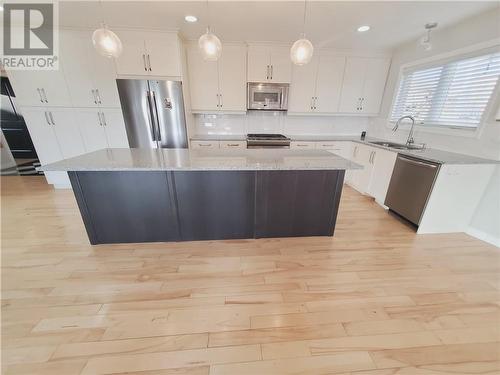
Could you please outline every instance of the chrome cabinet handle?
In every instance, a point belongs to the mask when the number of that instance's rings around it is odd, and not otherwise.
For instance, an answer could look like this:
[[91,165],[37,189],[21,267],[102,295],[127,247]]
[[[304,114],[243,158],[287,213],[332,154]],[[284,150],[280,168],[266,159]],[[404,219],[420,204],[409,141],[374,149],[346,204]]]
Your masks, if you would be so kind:
[[376,155],[376,151],[373,151],[372,162],[373,165],[375,160]]
[[270,68],[269,70],[269,65],[267,65],[266,75],[266,79],[269,80],[269,74]]
[[314,97],[314,108],[316,111],[317,107],[317,103],[318,97]]
[[107,122],[106,121],[104,112],[101,112],[101,115],[103,126],[107,126]]
[[150,56],[151,55],[147,54],[147,59],[148,63],[149,71],[152,71],[152,69],[150,60]]
[[45,103],[48,103],[47,96],[45,92],[44,88],[42,88],[41,91],[42,92]]
[[39,88],[37,88],[37,92],[38,92],[40,98],[40,102],[42,103],[44,102],[43,99],[41,92],[41,89]]
[[311,97],[311,101],[310,108],[312,111],[314,108],[314,97]]
[[217,108],[220,108],[220,102],[219,95],[217,92],[216,96],[217,100]]
[[51,125],[48,115],[48,113],[46,110],[44,113],[46,121],[48,125]]
[[96,90],[92,89],[91,92],[92,90],[92,94],[94,98],[94,103],[97,104],[97,101]]
[[100,126],[104,126],[103,125],[101,117],[101,113],[99,112],[97,112],[99,124]]
[[101,104],[102,104],[102,102],[99,90],[97,89],[95,89],[97,100],[98,103]]
[[357,156],[358,146],[355,146],[354,150],[353,151],[353,157],[356,157]]
[[143,62],[144,70],[147,71],[147,67],[145,54],[143,54],[142,57],[143,58]]
[[210,147],[213,145],[211,144],[197,144],[201,147]]
[[361,98],[360,101],[360,110],[363,110],[363,105],[365,98]]
[[49,115],[52,125],[56,125],[56,124],[55,122],[51,111],[49,111]]
[[271,81],[273,78],[273,65],[271,65],[270,76]]

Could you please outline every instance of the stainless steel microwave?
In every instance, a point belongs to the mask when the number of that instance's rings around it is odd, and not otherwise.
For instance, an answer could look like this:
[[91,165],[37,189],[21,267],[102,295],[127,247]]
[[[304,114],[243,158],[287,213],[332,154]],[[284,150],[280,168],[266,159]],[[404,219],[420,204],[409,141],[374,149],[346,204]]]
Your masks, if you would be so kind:
[[261,110],[282,111],[286,111],[288,108],[288,100],[289,84],[275,83],[258,83],[248,82],[248,92],[247,96],[248,100],[247,107],[248,110]]

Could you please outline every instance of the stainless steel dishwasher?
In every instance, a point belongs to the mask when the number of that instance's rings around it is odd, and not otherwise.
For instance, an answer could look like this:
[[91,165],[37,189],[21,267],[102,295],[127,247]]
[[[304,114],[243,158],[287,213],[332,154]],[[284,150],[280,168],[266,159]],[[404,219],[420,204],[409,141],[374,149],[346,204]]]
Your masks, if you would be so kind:
[[390,209],[408,220],[418,226],[431,192],[441,164],[399,154],[398,155],[390,182],[385,200],[385,204]]

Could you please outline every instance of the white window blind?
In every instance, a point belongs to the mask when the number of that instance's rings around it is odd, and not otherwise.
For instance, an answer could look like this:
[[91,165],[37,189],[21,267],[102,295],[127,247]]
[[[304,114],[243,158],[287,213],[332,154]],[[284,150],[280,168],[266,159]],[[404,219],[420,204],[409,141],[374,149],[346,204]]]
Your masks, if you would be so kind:
[[500,51],[470,58],[462,59],[427,68],[422,68],[404,72],[392,110],[391,121],[395,121],[403,115],[413,115],[418,123],[426,125],[472,128],[476,128],[480,124],[484,112],[490,100],[500,76]]

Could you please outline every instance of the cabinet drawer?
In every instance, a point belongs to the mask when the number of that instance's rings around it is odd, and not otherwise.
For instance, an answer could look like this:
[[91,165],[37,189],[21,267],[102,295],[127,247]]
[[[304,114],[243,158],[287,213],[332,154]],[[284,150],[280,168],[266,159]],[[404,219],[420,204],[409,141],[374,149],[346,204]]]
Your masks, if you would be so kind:
[[294,141],[290,143],[290,148],[293,149],[315,149],[316,147],[316,142],[306,142]]
[[219,147],[219,141],[191,141],[191,147],[194,149],[218,149]]
[[220,141],[220,148],[223,149],[243,149],[247,148],[247,146],[246,141]]
[[342,144],[339,142],[325,141],[327,142],[316,142],[316,149],[331,150],[341,150],[342,148]]

